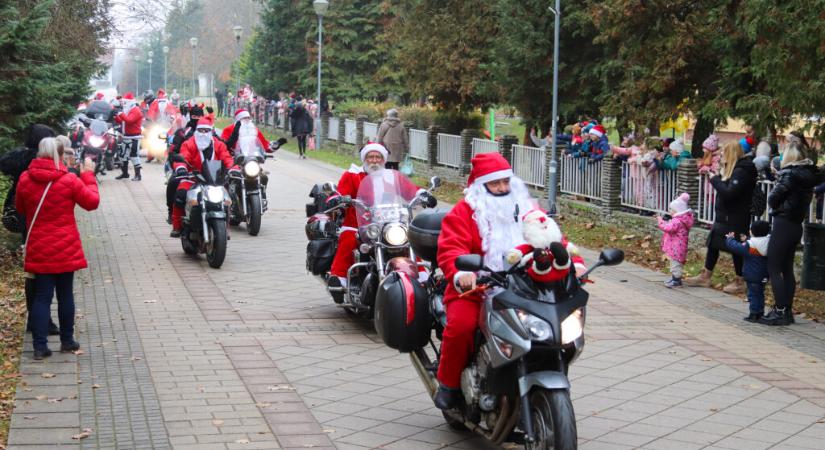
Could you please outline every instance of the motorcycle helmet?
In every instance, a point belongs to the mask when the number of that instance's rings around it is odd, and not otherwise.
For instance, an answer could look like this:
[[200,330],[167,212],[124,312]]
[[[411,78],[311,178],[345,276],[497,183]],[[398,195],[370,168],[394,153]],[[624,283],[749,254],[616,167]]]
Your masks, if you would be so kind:
[[155,99],[155,97],[151,90],[149,91],[147,91],[144,96],[144,102],[148,105],[152,103]]

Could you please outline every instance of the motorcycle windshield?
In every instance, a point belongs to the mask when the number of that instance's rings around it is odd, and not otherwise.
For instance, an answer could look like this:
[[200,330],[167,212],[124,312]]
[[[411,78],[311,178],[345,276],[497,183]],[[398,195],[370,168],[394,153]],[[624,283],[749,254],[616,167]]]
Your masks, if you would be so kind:
[[409,202],[414,196],[417,189],[409,179],[398,171],[386,169],[370,174],[362,180],[358,191],[357,198],[361,203],[356,205],[356,209],[359,227],[367,226],[372,223],[381,223],[396,222],[407,223],[409,219]]
[[94,101],[89,104],[86,109],[85,114],[90,117],[94,117],[101,116],[107,119],[113,107],[107,102],[98,100],[99,101]]
[[239,153],[245,157],[254,158],[264,157],[263,150],[257,136],[240,136],[238,140],[237,148]]
[[221,161],[209,160],[203,163],[201,171],[201,175],[206,183],[210,185],[222,185],[223,183],[221,179],[222,171],[223,166]]
[[95,136],[103,136],[108,129],[108,124],[104,121],[95,119],[91,121],[89,128]]

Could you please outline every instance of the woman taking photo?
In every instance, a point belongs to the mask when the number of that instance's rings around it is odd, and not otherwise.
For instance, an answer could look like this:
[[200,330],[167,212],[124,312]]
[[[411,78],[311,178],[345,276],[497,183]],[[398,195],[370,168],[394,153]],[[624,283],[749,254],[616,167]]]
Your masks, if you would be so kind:
[[94,163],[87,158],[81,169],[80,177],[70,173],[62,163],[63,147],[55,138],[46,138],[39,143],[37,155],[19,179],[14,207],[25,217],[28,232],[24,252],[24,271],[34,275],[35,292],[31,312],[33,339],[34,359],[42,359],[52,354],[47,341],[51,301],[56,292],[58,303],[58,316],[60,328],[61,352],[76,351],[80,347],[73,337],[75,308],[72,289],[74,272],[87,267],[74,214],[75,204],[90,211],[98,207],[99,195],[94,173]]
[[[738,142],[730,142],[723,147],[720,160],[720,173],[709,172],[711,184],[716,192],[715,207],[715,219],[707,240],[707,252],[704,269],[700,275],[683,280],[686,286],[695,286],[710,287],[712,274],[721,251],[727,251],[725,241],[727,233],[734,232],[737,236],[749,234],[750,214],[753,193],[757,180],[757,172],[751,158],[745,156],[743,149]],[[724,287],[724,292],[731,294],[743,293],[746,286],[742,277],[743,257],[732,255],[737,280]]]
[[774,189],[768,197],[768,202],[773,218],[772,227],[768,249],[768,271],[776,306],[759,322],[766,325],[783,326],[794,323],[792,308],[796,285],[794,270],[794,258],[797,247],[802,237],[803,230],[802,223],[808,215],[813,195],[813,189],[817,182],[816,166],[807,156],[809,148],[802,135],[794,133],[789,137],[787,146],[782,155],[780,169]]

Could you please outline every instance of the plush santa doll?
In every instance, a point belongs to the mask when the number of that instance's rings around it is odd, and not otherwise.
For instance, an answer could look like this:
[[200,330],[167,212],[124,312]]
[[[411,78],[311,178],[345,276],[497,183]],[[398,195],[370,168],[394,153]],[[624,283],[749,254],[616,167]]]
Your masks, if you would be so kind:
[[544,284],[560,281],[567,277],[571,268],[571,260],[570,253],[575,253],[575,248],[567,242],[556,222],[540,209],[535,209],[530,211],[522,217],[522,230],[526,243],[517,247],[508,254],[507,263],[516,264],[527,268],[527,273],[533,281]]

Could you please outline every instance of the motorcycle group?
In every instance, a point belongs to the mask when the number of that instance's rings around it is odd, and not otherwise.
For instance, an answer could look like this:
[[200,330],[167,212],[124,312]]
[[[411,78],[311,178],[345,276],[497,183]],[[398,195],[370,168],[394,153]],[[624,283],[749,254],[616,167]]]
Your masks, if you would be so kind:
[[221,131],[214,128],[214,113],[210,107],[191,103],[176,105],[167,98],[163,90],[159,90],[157,98],[149,91],[139,105],[131,92],[107,102],[99,92],[92,101],[79,107],[79,113],[70,123],[72,147],[78,151],[78,161],[93,160],[96,176],[118,168],[121,172],[117,180],[129,179],[129,162],[135,171],[131,181],[142,181],[141,147],[145,150],[147,162],[165,157],[168,221],[173,227],[170,237],[180,238],[184,252],[191,255],[206,254],[208,264],[215,269],[221,267],[225,258],[228,238],[227,225],[246,223],[247,232],[253,236],[259,234],[262,216],[267,209],[266,186],[269,178],[262,165],[287,139],[282,139],[270,143],[254,125],[248,112],[239,109],[235,115],[235,123]]
[[[588,293],[583,287],[594,268],[622,263],[622,251],[605,248],[594,265],[586,269],[576,247],[565,238],[555,221],[540,209],[505,158],[496,152],[473,156],[465,197],[448,212],[439,211],[433,192],[442,184],[433,176],[427,188],[420,188],[398,171],[385,168],[388,152],[384,146],[370,142],[360,150],[361,166],[351,166],[338,181],[313,185],[306,208],[306,269],[324,283],[334,302],[350,315],[371,321],[385,345],[409,355],[413,367],[450,428],[473,431],[493,443],[516,442],[528,449],[577,448],[576,420],[570,397],[569,367],[582,353]],[[218,131],[202,105],[182,105],[178,113],[159,91],[158,99],[147,101],[151,120],[162,115],[172,123],[167,132],[157,126],[147,133],[148,140],[158,138],[166,155],[168,221],[187,254],[205,253],[210,267],[220,268],[226,255],[227,226],[245,223],[248,234],[257,236],[267,204],[268,173],[263,164],[286,140],[270,143],[255,127],[247,111],[237,110],[233,125]],[[90,103],[79,120],[73,139],[81,154],[93,158],[100,175],[119,166],[122,180],[128,178],[128,163],[133,162],[136,182],[141,180],[139,148],[144,114],[128,93],[119,108],[104,109],[102,98]],[[150,142],[149,157],[160,155]]]

